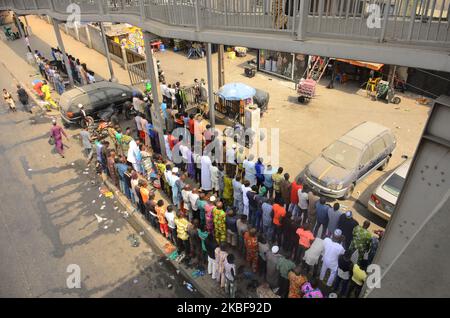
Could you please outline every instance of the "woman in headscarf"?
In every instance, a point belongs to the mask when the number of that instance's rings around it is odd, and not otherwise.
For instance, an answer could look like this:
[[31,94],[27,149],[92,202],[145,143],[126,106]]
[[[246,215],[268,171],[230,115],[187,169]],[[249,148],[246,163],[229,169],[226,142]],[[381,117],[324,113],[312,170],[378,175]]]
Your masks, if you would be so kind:
[[257,274],[258,264],[258,254],[259,250],[258,241],[256,234],[257,232],[255,228],[252,228],[244,234],[244,239],[246,250],[246,259],[249,264],[251,267],[253,272]]
[[223,179],[224,180],[223,197],[222,195],[225,205],[225,206],[229,207],[230,206],[233,204],[233,189],[232,180],[226,173]]
[[216,206],[216,207],[213,211],[214,232],[217,243],[220,244],[226,241],[226,215],[224,210],[223,209],[223,203],[219,201]]
[[50,132],[51,136],[54,140],[55,147],[56,151],[60,154],[63,159],[64,157],[64,146],[62,141],[62,137],[64,134],[64,137],[68,140],[69,140],[65,132],[61,126],[57,125],[57,123],[56,118],[52,120],[53,127],[52,127]]

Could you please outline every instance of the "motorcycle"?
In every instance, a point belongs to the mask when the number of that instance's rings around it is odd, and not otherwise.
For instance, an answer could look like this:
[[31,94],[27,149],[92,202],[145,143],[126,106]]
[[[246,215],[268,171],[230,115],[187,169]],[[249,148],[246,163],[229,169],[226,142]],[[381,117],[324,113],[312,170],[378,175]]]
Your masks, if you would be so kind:
[[134,109],[133,104],[132,102],[128,101],[126,101],[123,106],[123,110],[125,118],[128,120],[129,120],[133,117],[137,115],[137,111]]

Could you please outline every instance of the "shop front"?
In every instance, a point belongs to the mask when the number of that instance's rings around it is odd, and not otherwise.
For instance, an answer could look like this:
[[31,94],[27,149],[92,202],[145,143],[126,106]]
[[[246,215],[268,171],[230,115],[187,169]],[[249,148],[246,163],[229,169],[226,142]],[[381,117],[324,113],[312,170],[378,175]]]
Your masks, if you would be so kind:
[[274,75],[291,81],[298,82],[305,74],[307,68],[308,62],[308,56],[303,54],[298,54],[283,52],[274,51],[262,49],[258,51],[257,62],[259,71]]

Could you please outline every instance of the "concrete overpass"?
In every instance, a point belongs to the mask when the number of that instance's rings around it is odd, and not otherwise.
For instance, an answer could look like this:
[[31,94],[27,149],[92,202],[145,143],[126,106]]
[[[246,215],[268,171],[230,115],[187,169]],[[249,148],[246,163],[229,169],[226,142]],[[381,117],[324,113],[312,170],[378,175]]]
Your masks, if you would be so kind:
[[62,21],[75,16],[67,7],[72,3],[77,4],[80,9],[79,16],[81,22],[119,22],[130,23],[159,36],[211,43],[216,43],[281,51],[360,60],[450,72],[450,26],[448,18],[450,0],[270,0],[74,0],[0,0],[0,8],[14,10],[18,15],[37,14],[45,14]]

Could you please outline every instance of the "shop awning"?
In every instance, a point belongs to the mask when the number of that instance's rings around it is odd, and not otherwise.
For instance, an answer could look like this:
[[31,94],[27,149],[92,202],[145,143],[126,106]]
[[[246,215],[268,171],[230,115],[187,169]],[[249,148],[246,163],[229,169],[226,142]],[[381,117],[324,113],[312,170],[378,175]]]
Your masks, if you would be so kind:
[[338,61],[344,62],[353,65],[363,67],[373,70],[378,71],[385,65],[383,64],[375,63],[360,61],[355,60],[339,59],[335,59]]

